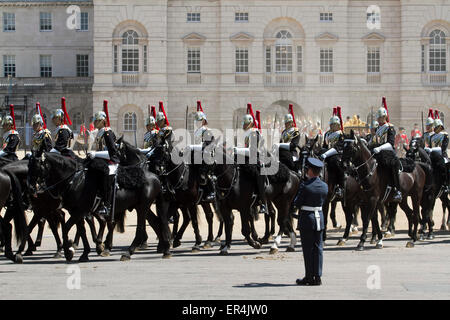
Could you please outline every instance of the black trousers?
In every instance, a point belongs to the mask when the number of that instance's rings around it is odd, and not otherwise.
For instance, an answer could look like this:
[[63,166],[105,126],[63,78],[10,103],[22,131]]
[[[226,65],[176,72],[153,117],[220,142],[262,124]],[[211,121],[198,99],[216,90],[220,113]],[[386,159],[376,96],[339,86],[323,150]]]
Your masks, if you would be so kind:
[[305,277],[309,279],[313,278],[315,276],[322,277],[323,257],[323,231],[318,231],[307,228],[302,228],[300,224],[300,232],[303,255],[305,268]]

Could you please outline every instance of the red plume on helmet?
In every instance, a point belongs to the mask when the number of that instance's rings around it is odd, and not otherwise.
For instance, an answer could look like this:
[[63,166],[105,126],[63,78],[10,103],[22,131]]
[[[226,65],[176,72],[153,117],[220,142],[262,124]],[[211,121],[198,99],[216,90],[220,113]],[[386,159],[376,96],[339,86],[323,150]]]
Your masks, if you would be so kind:
[[201,102],[199,99],[197,102],[197,113],[199,111],[204,112],[202,106],[201,107]]
[[261,132],[261,122],[260,117],[261,113],[258,109],[256,112],[257,127]]
[[335,107],[333,107],[333,112],[332,116],[337,116],[337,108]]
[[337,106],[336,109],[336,115],[339,117],[341,130],[343,131],[343,123],[341,111],[341,107],[339,106]]
[[429,108],[428,118],[430,118],[434,119],[435,118],[433,113],[433,109],[431,108]]
[[40,104],[38,101],[36,104],[36,109],[37,115],[38,113],[41,117],[43,122],[43,128],[46,129],[47,129],[46,123],[43,116]]
[[289,112],[292,116],[293,118],[294,127],[297,127],[294,113],[293,108],[293,104],[289,104]]
[[435,110],[434,119],[440,119],[439,111],[436,109]]
[[159,101],[159,111],[162,112],[163,112],[167,126],[169,126],[169,122],[164,108],[163,103],[162,101]]
[[255,124],[256,124],[256,119],[252,108],[252,104],[250,103],[248,103],[247,106],[247,114],[250,114],[252,117]]
[[386,109],[387,115],[386,121],[389,123],[389,114],[386,101],[386,97],[382,97],[382,104],[385,109]]
[[63,121],[67,126],[67,124],[72,125],[72,123],[67,111],[66,106],[66,101],[65,97],[62,97],[61,100],[61,106],[64,113],[64,117]]
[[[150,116],[152,116],[156,121],[156,108],[155,106],[151,106]],[[159,128],[157,124],[155,123],[156,130],[157,128],[159,131]]]
[[103,102],[103,111],[105,112],[106,116],[106,121],[107,127],[110,127],[110,122],[108,108],[108,102],[109,101],[105,100]]
[[16,130],[15,118],[14,111],[14,105],[12,104],[10,104],[10,116],[12,117],[13,121],[13,129]]

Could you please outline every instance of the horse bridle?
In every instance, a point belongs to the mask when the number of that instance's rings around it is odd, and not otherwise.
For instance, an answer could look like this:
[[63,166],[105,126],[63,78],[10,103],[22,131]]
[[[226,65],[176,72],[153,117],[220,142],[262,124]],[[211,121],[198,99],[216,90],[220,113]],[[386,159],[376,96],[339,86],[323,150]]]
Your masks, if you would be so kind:
[[[353,170],[356,174],[356,180],[360,185],[362,190],[365,192],[371,191],[375,186],[375,185],[370,188],[366,189],[364,188],[363,183],[366,179],[370,178],[374,173],[378,165],[378,161],[377,163],[376,159],[372,167],[372,168],[369,169],[367,175],[362,178],[361,178],[358,170],[368,164],[370,160],[374,157],[375,154],[372,154],[368,159],[361,164],[357,166],[353,166]],[[348,142],[355,143],[355,140],[351,139],[347,139],[343,142]],[[355,150],[355,145],[351,147]]]
[[219,175],[217,176],[215,176],[215,188],[221,192],[222,193],[221,198],[221,200],[226,199],[229,195],[235,184],[237,180],[236,178],[237,174],[238,168],[235,163],[234,165],[233,163],[233,174],[230,185],[229,187],[223,188],[218,186],[218,178],[221,177],[226,174],[231,166],[228,166],[226,170]]

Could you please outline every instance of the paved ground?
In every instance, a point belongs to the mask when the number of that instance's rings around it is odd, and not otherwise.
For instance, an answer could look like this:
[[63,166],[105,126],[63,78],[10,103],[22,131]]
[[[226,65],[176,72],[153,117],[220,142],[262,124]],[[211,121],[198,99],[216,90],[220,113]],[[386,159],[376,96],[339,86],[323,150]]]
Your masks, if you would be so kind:
[[[193,234],[190,226],[186,231],[181,247],[175,249],[172,259],[164,260],[156,252],[156,242],[154,232],[149,227],[149,248],[139,252],[128,262],[119,261],[121,254],[131,242],[134,233],[135,217],[133,213],[128,213],[126,234],[115,234],[115,248],[110,258],[101,257],[92,252],[90,262],[79,264],[75,262],[68,264],[62,259],[52,259],[56,246],[50,231],[46,227],[42,247],[31,257],[25,257],[24,265],[16,265],[0,256],[0,299],[208,299],[422,299],[450,299],[450,231],[437,231],[435,240],[419,242],[414,248],[406,248],[407,237],[405,233],[406,223],[403,212],[399,212],[397,227],[399,231],[395,238],[384,240],[384,249],[376,249],[368,243],[365,252],[353,251],[358,241],[355,235],[344,248],[335,245],[341,233],[333,230],[325,248],[323,287],[299,287],[294,284],[296,279],[303,274],[303,262],[300,243],[296,246],[296,253],[284,253],[289,239],[283,239],[282,249],[275,255],[268,255],[270,245],[256,251],[241,240],[239,214],[236,213],[234,236],[235,241],[228,256],[219,256],[217,247],[203,250],[199,253],[191,253]],[[440,226],[442,212],[436,209],[435,217],[436,229]],[[202,236],[206,237],[206,223],[201,213]],[[264,222],[261,218],[256,225],[261,234]],[[338,219],[343,223],[343,215],[339,208]],[[379,285],[380,289],[368,289],[368,281],[370,288]],[[80,289],[76,289],[78,273]],[[77,251],[74,261],[79,257],[81,251]]]

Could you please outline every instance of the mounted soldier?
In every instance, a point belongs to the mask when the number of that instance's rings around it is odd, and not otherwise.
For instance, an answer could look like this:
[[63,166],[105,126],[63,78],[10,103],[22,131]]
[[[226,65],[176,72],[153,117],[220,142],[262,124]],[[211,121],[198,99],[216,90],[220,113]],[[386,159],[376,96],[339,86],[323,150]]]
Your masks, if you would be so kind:
[[325,161],[327,165],[327,171],[331,181],[335,182],[334,195],[338,200],[342,200],[344,196],[345,173],[340,163],[341,152],[342,147],[339,142],[341,142],[343,138],[343,124],[341,112],[341,107],[337,107],[333,108],[333,115],[330,119],[329,126],[330,124],[330,130],[326,132],[324,136],[323,149],[328,150],[321,154],[321,159]]
[[18,159],[16,152],[20,143],[19,133],[16,129],[14,110],[14,106],[12,103],[10,106],[10,115],[5,116],[2,121],[3,131],[4,129],[3,140],[3,146],[1,151],[0,149],[0,159],[4,159],[7,161],[17,161]]
[[379,108],[376,114],[379,125],[368,147],[377,155],[376,157],[378,163],[390,169],[393,185],[393,196],[392,201],[400,203],[402,200],[402,195],[400,191],[399,176],[401,164],[395,153],[395,141],[396,133],[393,125],[389,121],[388,111],[385,97],[383,97],[382,102],[383,106]]
[[45,121],[42,114],[41,107],[39,101],[36,104],[36,114],[32,118],[31,122],[32,126],[34,132],[32,140],[32,145],[31,147],[32,155],[37,158],[41,158],[42,154],[45,152],[49,152],[52,148],[52,143],[51,132],[47,128]]
[[426,147],[431,148],[432,142],[431,144],[431,139],[434,134],[434,123],[435,119],[434,118],[433,109],[430,108],[429,111],[428,116],[426,120],[426,126],[425,131],[423,135],[424,141]]
[[[259,201],[259,213],[266,214],[267,212],[267,202],[265,192],[265,184],[266,176],[261,175],[259,171],[262,166],[260,160],[259,151],[263,144],[263,140],[261,136],[255,116],[253,112],[252,106],[249,102],[247,105],[247,114],[244,115],[243,119],[244,141],[244,150],[246,157],[246,165],[255,166],[254,164],[247,164],[247,160],[250,160],[250,156],[255,156],[256,154],[257,160],[257,165],[256,163],[257,170],[254,170]],[[249,155],[247,158],[247,154]]]
[[[215,140],[212,131],[208,127],[208,123],[206,115],[203,110],[201,105],[201,101],[197,101],[197,112],[195,116],[195,121],[199,124],[198,128],[194,131],[194,145],[192,146],[194,153],[196,150],[196,146],[203,152],[207,146],[211,144]],[[207,171],[209,167],[204,165],[200,165],[199,170],[201,180],[200,181],[200,186],[203,190],[205,195],[203,198],[204,201],[209,202],[213,202],[215,198],[214,184],[211,177]]]
[[66,100],[63,96],[61,99],[61,109],[57,109],[52,112],[52,122],[56,127],[54,137],[55,142],[54,147],[50,152],[54,152],[75,159],[76,157],[74,153],[71,149],[71,143],[74,138],[73,132],[68,126],[67,124],[72,125],[72,123],[67,112],[66,107]]
[[[297,171],[295,164],[299,159],[299,154],[298,150],[300,141],[300,131],[297,127],[293,110],[293,105],[289,103],[289,113],[284,116],[284,122],[285,128],[281,134],[280,143],[280,161],[286,165],[290,170]],[[284,156],[285,152],[287,156]]]
[[370,129],[370,131],[364,138],[364,140],[368,143],[370,143],[375,134],[377,129],[379,125],[378,121],[374,120]]
[[139,150],[141,151],[140,152],[145,154],[148,155],[148,154],[156,144],[157,142],[158,135],[159,131],[159,128],[156,123],[156,107],[151,105],[151,109],[149,113],[149,117],[145,120],[145,124],[147,131],[144,135],[144,148]]
[[118,152],[116,144],[116,137],[113,131],[110,127],[110,123],[108,109],[108,101],[104,99],[103,107],[103,111],[98,111],[94,116],[94,125],[98,132],[95,141],[96,147],[96,151],[92,151],[88,153],[88,157],[93,160],[88,165],[90,172],[100,181],[99,194],[103,201],[104,207],[100,212],[103,214],[111,215],[112,205],[114,202],[114,192],[116,172],[120,161],[119,162]]

